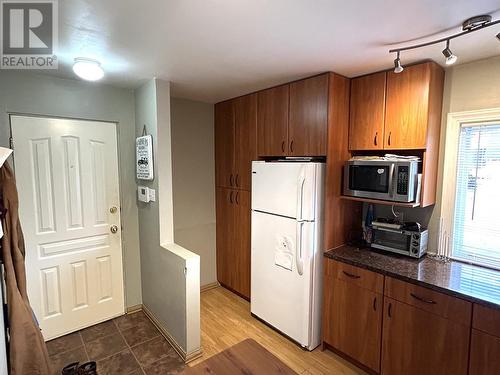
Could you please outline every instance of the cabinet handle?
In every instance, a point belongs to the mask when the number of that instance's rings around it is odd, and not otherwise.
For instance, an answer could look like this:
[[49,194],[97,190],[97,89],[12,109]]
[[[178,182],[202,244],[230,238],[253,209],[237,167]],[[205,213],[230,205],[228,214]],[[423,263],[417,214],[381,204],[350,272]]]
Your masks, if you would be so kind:
[[281,146],[282,151],[284,154],[285,150],[285,141],[282,141]]
[[389,132],[388,140],[388,144],[390,147],[391,143],[391,132]]
[[411,297],[412,297],[417,300],[428,304],[436,304],[436,302],[432,300],[423,298],[412,293],[410,293]]
[[230,202],[232,205],[233,201],[233,191],[231,191],[230,194]]
[[238,186],[239,188],[239,174],[236,174],[235,183],[237,188]]
[[359,279],[360,277],[360,276],[349,273],[350,272],[343,271],[344,274],[349,277],[355,279]]
[[236,204],[240,205],[239,204],[239,192],[236,192],[236,200],[235,198]]
[[392,316],[392,303],[389,303],[388,306],[388,317],[391,318]]
[[377,146],[378,141],[377,143],[378,132],[375,133],[374,141],[374,145]]
[[290,144],[290,150],[292,154],[294,152],[294,148],[293,147],[294,141],[292,140]]
[[373,304],[373,310],[376,311],[377,311],[377,297],[374,297]]
[[230,177],[230,185],[232,188],[233,184],[233,174],[231,174]]

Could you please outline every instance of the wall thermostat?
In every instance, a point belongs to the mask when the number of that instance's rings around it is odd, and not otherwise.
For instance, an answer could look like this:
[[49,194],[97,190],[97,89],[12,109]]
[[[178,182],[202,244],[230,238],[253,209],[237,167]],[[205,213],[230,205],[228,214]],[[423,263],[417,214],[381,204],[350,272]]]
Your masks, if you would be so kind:
[[146,202],[147,203],[151,201],[155,201],[155,190],[144,186],[138,186],[138,200],[142,202]]

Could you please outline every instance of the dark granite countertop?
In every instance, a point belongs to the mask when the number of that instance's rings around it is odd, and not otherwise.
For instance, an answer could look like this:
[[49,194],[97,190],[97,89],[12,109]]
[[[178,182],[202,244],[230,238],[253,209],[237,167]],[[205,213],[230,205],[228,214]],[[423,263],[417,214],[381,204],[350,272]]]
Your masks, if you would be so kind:
[[353,265],[439,291],[473,302],[500,309],[500,272],[486,268],[467,264],[453,260],[447,261],[440,260],[428,255],[420,259],[414,259],[394,254],[389,254],[375,251],[368,248],[358,248],[350,246],[344,246],[339,248],[327,251],[324,256],[341,262]]

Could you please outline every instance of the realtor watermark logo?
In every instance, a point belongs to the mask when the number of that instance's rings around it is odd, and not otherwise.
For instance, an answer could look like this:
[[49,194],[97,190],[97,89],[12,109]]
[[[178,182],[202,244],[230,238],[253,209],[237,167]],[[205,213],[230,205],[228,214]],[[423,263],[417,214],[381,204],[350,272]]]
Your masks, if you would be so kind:
[[58,69],[58,60],[54,53],[57,43],[57,0],[32,0],[28,1],[16,0],[0,0],[1,41],[1,53],[0,68],[5,69]]

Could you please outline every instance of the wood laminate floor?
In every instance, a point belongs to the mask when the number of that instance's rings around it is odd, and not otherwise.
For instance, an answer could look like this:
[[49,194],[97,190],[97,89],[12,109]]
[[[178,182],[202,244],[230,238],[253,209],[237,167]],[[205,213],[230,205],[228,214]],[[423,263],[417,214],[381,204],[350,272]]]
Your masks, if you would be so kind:
[[204,353],[202,357],[190,363],[189,366],[193,366],[218,353],[248,338],[254,339],[299,374],[308,375],[331,374],[365,374],[364,372],[328,350],[323,352],[318,348],[311,352],[305,351],[292,342],[250,315],[250,304],[226,289],[219,287],[201,293],[201,331],[202,348]]

